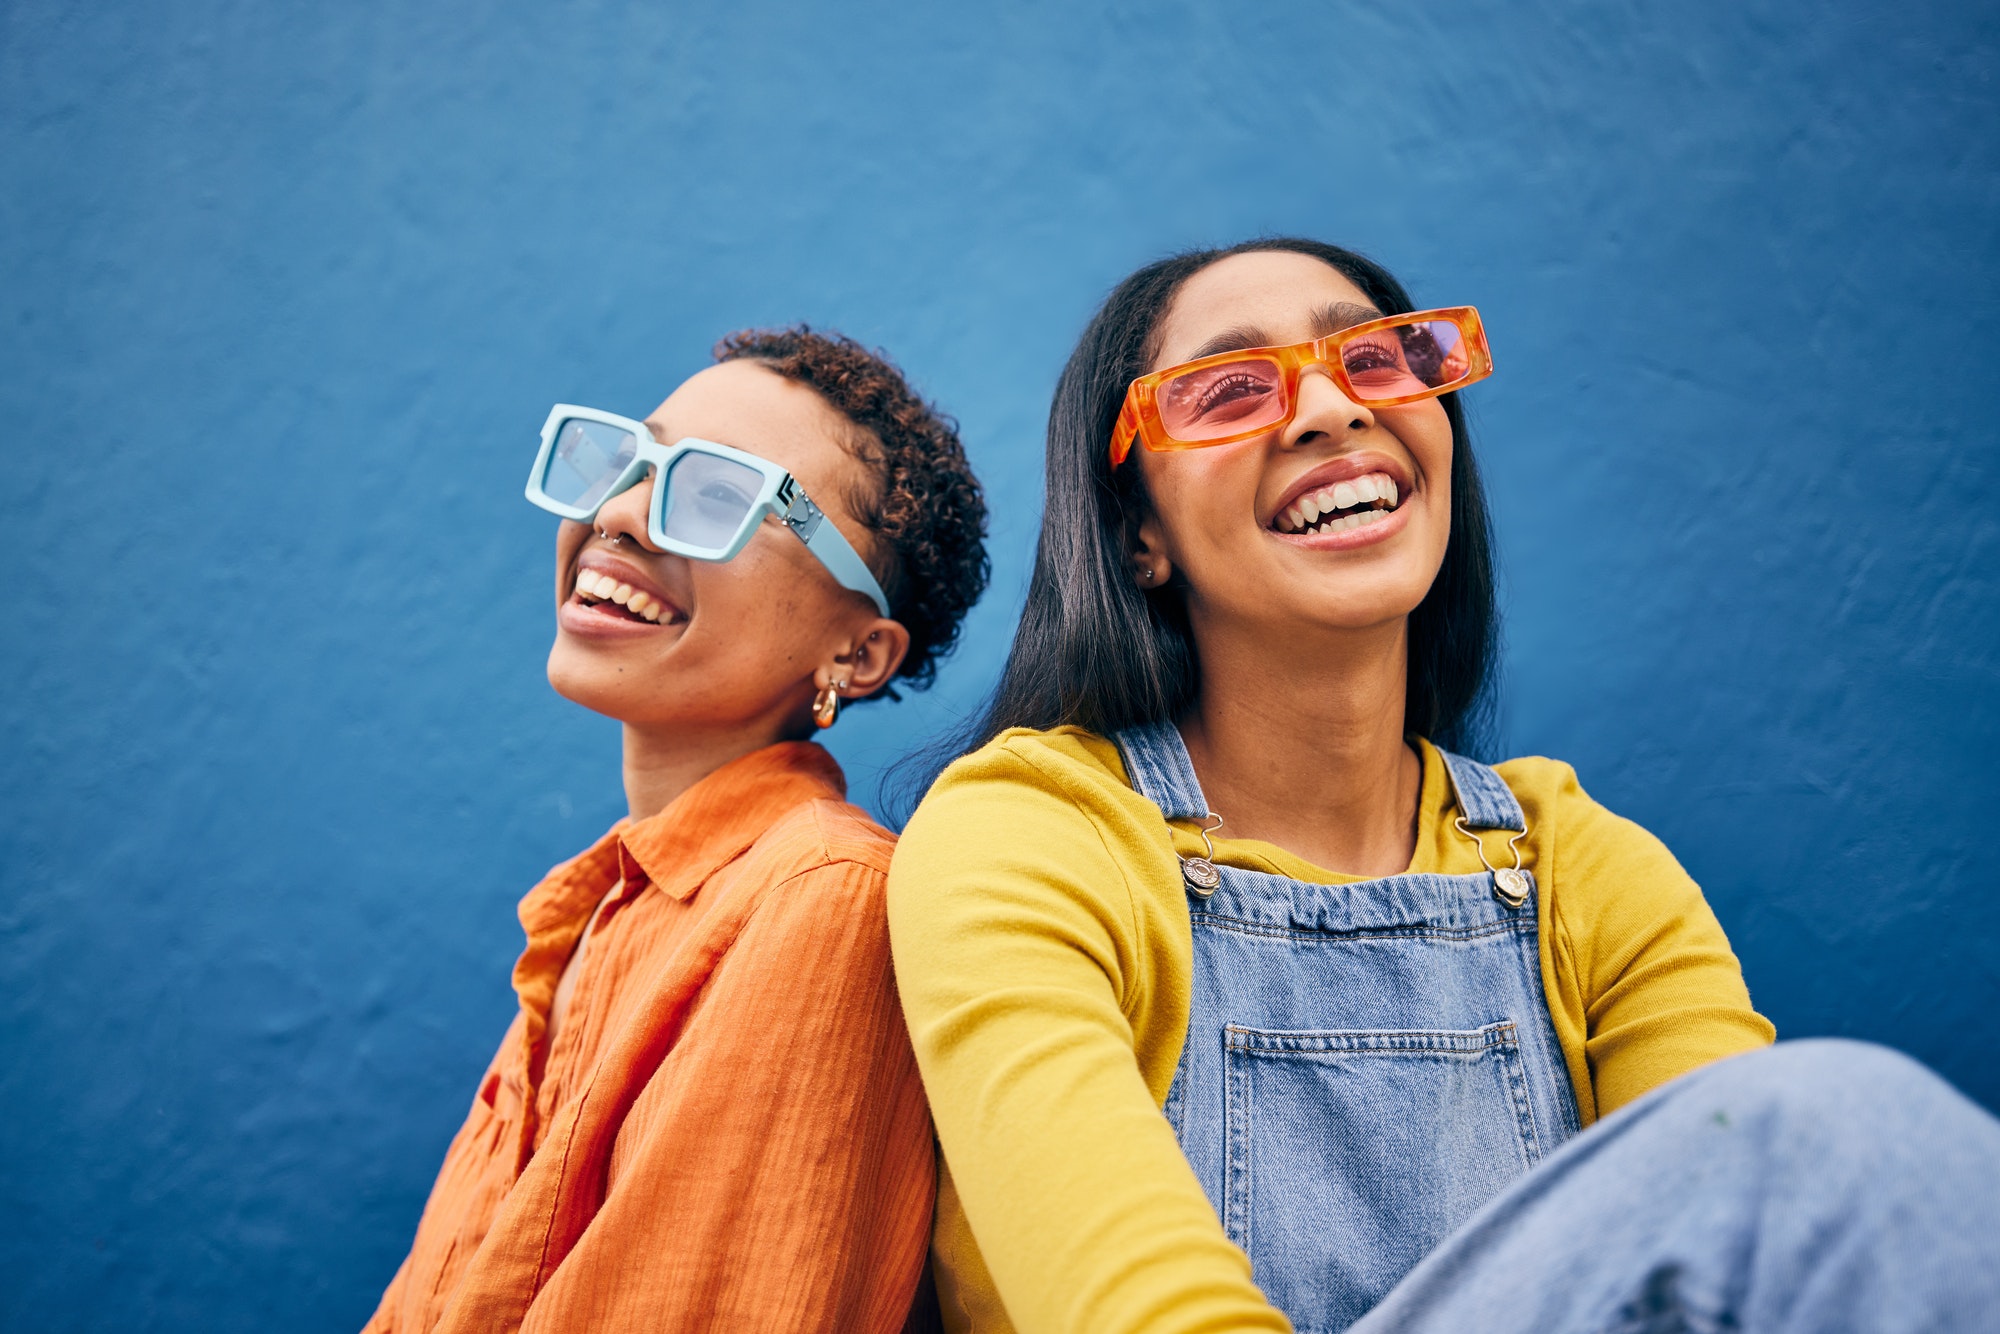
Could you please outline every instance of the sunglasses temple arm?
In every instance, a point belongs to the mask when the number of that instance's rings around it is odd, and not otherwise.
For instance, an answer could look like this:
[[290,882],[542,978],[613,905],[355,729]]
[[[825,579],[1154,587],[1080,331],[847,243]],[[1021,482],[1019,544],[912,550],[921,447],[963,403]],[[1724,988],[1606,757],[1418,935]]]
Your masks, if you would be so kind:
[[854,548],[812,500],[788,478],[789,486],[781,488],[778,498],[784,506],[778,510],[779,516],[841,585],[869,597],[883,617],[890,616],[889,604],[878,582]]

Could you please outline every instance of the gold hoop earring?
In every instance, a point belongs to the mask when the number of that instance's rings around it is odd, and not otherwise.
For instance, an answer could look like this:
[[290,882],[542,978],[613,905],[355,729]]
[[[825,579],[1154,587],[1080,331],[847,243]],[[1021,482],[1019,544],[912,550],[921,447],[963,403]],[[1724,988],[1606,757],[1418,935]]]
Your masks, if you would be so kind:
[[831,683],[828,688],[816,694],[812,710],[815,723],[820,729],[830,728],[836,720],[841,701],[839,691],[845,688],[845,681]]

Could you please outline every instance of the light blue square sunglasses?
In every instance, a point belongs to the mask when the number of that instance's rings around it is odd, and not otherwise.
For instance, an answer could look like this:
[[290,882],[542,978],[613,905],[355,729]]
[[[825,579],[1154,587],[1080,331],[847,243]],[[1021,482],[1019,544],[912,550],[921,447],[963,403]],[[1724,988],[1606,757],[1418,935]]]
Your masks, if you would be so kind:
[[716,442],[687,437],[667,447],[657,443],[644,423],[594,409],[559,403],[547,418],[525,496],[536,506],[567,519],[591,523],[605,503],[654,472],[657,477],[648,518],[648,539],[655,548],[699,560],[727,563],[743,550],[767,514],[778,517],[843,586],[868,596],[884,617],[890,615],[887,598],[859,554],[785,469],[760,457]]

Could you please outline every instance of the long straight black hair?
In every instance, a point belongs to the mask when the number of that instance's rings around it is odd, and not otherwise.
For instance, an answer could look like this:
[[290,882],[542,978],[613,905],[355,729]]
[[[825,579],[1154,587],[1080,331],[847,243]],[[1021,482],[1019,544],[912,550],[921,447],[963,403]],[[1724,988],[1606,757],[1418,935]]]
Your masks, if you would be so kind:
[[[1130,576],[1131,536],[1150,505],[1136,458],[1113,470],[1107,454],[1112,431],[1130,382],[1148,371],[1157,351],[1158,325],[1185,280],[1221,259],[1248,252],[1288,251],[1319,259],[1351,280],[1384,315],[1415,310],[1403,286],[1381,266],[1353,251],[1305,238],[1275,237],[1175,255],[1138,270],[1112,291],[1084,332],[1057,385],[1048,422],[1044,519],[1026,603],[1001,680],[981,717],[913,768],[926,785],[945,764],[1008,729],[1075,725],[1107,735],[1132,726],[1180,719],[1199,697],[1198,663],[1178,581],[1143,592]],[[1438,576],[1410,618],[1405,727],[1448,749],[1478,755],[1487,748],[1499,627],[1489,515],[1461,404],[1449,393],[1440,397],[1454,440],[1449,539]]]

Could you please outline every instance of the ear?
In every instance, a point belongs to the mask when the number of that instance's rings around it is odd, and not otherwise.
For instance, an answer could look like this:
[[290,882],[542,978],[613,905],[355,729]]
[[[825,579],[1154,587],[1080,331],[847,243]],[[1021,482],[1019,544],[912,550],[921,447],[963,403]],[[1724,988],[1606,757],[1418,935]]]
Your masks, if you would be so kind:
[[1144,516],[1128,530],[1128,566],[1132,580],[1142,591],[1165,587],[1172,576],[1172,563],[1164,544],[1164,532],[1156,513],[1149,506]]
[[878,617],[861,624],[844,642],[830,661],[822,665],[815,673],[815,687],[822,690],[835,683],[842,683],[838,692],[844,700],[856,700],[873,695],[889,684],[909,651],[911,639],[907,628],[894,619]]

